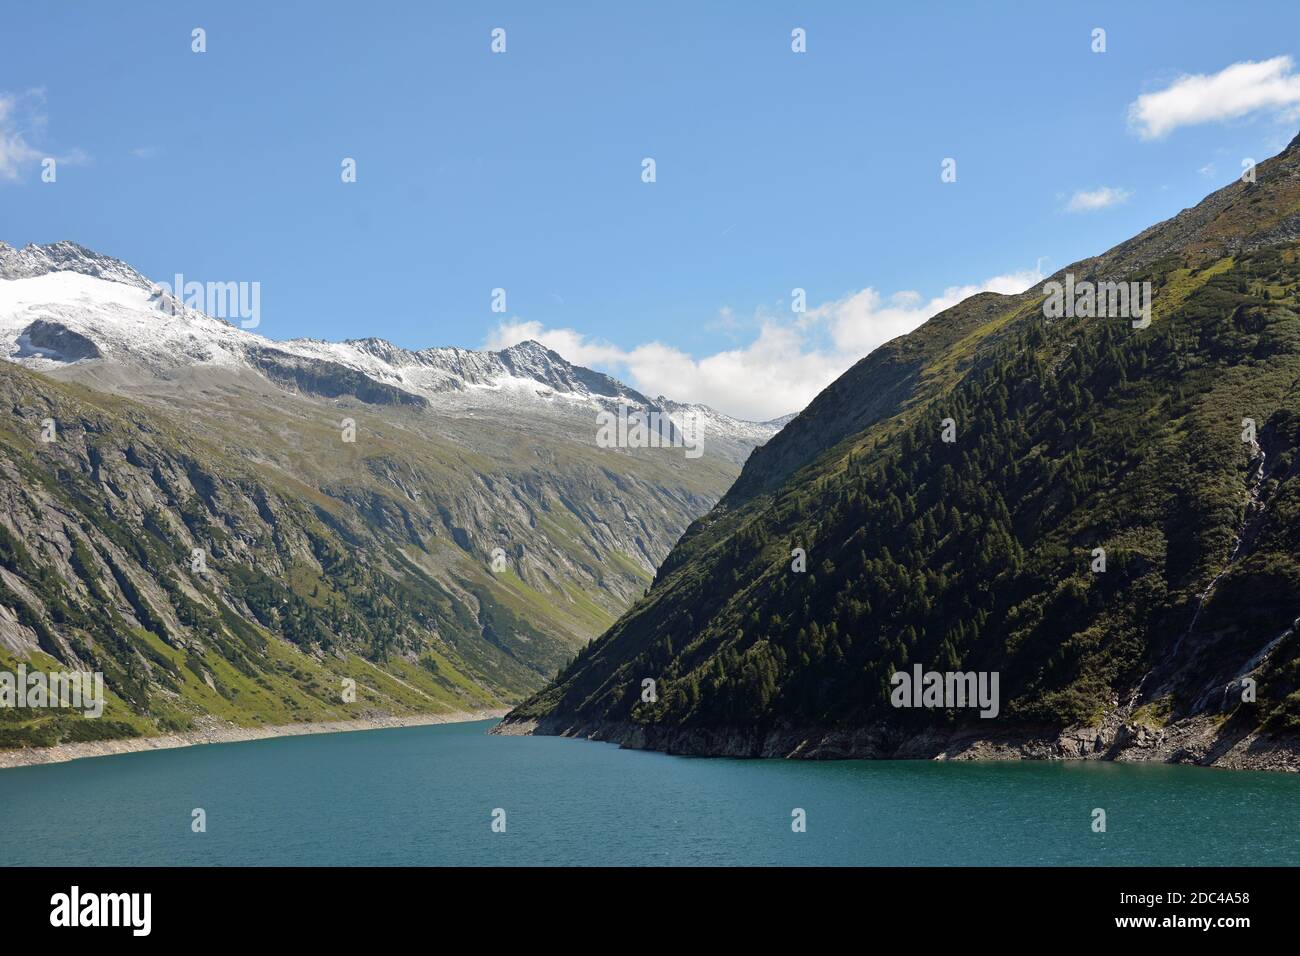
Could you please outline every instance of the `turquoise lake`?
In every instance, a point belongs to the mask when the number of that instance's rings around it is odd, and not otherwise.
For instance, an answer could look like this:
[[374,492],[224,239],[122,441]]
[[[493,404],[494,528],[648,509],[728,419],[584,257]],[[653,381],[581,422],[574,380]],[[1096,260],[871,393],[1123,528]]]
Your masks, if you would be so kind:
[[[1183,766],[1071,763],[804,762],[681,758],[578,740],[489,736],[487,722],[275,739],[97,758],[0,772],[0,865],[535,865],[539,864],[944,865],[1300,865],[1300,775],[1223,771]],[[490,822],[494,808],[506,810],[506,833],[493,833]],[[191,810],[206,810],[207,832],[191,832]],[[806,810],[807,832],[791,832],[792,809]],[[1106,810],[1107,833],[1092,832],[1093,808]]]

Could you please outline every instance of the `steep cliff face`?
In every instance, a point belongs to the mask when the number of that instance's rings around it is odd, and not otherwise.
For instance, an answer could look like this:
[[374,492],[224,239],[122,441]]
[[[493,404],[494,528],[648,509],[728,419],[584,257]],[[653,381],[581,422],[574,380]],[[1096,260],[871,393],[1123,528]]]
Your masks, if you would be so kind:
[[[689,752],[809,756],[1006,754],[1154,758],[1246,765],[1295,765],[1300,721],[1300,480],[1300,142],[1286,152],[1258,166],[1256,183],[1237,183],[1101,256],[1067,267],[1055,279],[1151,283],[1151,325],[1134,314],[1046,318],[1043,290],[971,298],[862,360],[752,457],[723,502],[690,529],[659,570],[653,589],[551,685],[511,713],[514,729],[591,735],[639,746]],[[927,670],[1000,675],[1000,708],[993,719],[961,707],[896,707],[894,674]]]

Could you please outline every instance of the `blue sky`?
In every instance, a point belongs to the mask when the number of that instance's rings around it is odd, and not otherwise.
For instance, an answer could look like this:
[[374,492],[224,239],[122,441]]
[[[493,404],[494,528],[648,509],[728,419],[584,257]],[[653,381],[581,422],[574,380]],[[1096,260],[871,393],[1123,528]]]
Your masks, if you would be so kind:
[[[126,260],[152,277],[262,283],[262,333],[274,338],[382,336],[407,347],[500,345],[533,334],[574,360],[606,369],[651,393],[710,402],[734,414],[760,418],[796,409],[860,355],[970,289],[1019,287],[1176,213],[1239,175],[1241,158],[1273,155],[1300,130],[1300,66],[1280,60],[1251,74],[1220,74],[1234,65],[1300,55],[1298,3],[697,3],[166,3],[9,5],[0,21],[0,239],[16,245],[70,239]],[[1135,125],[1133,103],[1174,87]],[[60,158],[56,183],[41,182],[40,157]],[[342,158],[357,159],[357,183],[340,182]],[[207,30],[207,53],[191,52],[192,28]],[[806,289],[808,313],[790,311],[793,288]],[[490,52],[490,31],[506,29],[506,53]],[[957,159],[957,182],[940,182],[940,163]],[[793,28],[807,30],[807,53],[791,52]],[[506,314],[490,311],[492,289],[506,289]],[[1106,29],[1106,53],[1091,52],[1093,28]],[[656,160],[656,183],[642,183],[642,158]]]

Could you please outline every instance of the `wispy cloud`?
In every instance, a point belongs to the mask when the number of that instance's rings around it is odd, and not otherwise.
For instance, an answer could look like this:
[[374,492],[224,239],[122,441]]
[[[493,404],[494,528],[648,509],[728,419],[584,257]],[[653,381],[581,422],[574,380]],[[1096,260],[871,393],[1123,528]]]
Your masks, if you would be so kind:
[[19,180],[21,168],[40,159],[42,154],[27,142],[28,131],[19,120],[20,95],[0,91],[0,179],[14,181]]
[[155,157],[158,151],[156,147],[152,146],[140,146],[132,149],[130,152],[133,157],[139,159],[149,159]]
[[1089,191],[1078,191],[1073,194],[1065,207],[1067,212],[1076,213],[1094,211],[1121,204],[1129,199],[1133,193],[1129,191],[1112,187],[1105,186]]
[[1141,138],[1150,140],[1162,138],[1179,127],[1233,119],[1262,111],[1273,111],[1282,119],[1296,116],[1300,105],[1300,75],[1293,73],[1293,59],[1284,55],[1258,62],[1246,61],[1233,64],[1214,74],[1184,75],[1165,89],[1140,95],[1129,107],[1129,122]]
[[0,181],[16,182],[22,178],[24,170],[45,158],[55,158],[60,164],[81,165],[89,162],[89,156],[78,147],[58,154],[32,145],[31,140],[43,134],[47,121],[44,111],[44,89],[37,88],[20,93],[0,91]]
[[[767,420],[802,408],[857,360],[890,339],[913,330],[935,314],[976,293],[990,291],[1013,295],[1044,279],[1039,267],[993,277],[981,283],[951,287],[929,300],[912,290],[885,295],[870,287],[821,304],[798,316],[762,309],[755,317],[758,331],[748,344],[696,358],[673,346],[652,340],[627,349],[568,328],[546,328],[542,323],[515,318],[502,321],[487,339],[486,347],[498,350],[528,339],[536,340],[577,364],[605,369],[650,396],[666,395],[678,401],[703,402],[729,414],[751,420]],[[720,315],[730,320],[732,310],[724,309]]]

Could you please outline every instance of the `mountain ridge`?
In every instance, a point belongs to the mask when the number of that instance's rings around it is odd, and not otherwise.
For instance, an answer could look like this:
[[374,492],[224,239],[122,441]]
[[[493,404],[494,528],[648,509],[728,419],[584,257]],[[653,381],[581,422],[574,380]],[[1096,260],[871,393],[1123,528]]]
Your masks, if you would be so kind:
[[[107,304],[144,313],[179,319],[180,337],[204,340],[180,356],[184,362],[233,363],[265,351],[282,363],[285,355],[295,360],[342,366],[386,386],[377,393],[391,396],[387,389],[398,388],[428,400],[443,392],[466,392],[475,387],[497,387],[507,381],[518,390],[530,383],[563,396],[584,399],[601,408],[626,404],[678,414],[691,408],[705,409],[712,423],[749,435],[774,433],[782,419],[759,423],[738,419],[703,405],[678,402],[663,396],[653,400],[607,374],[576,365],[540,343],[529,339],[497,351],[445,347],[406,348],[375,336],[333,342],[316,338],[267,339],[226,319],[178,305],[174,295],[162,297],[156,285],[126,263],[67,240],[44,245],[29,244],[20,250],[0,242],[0,280],[19,281],[70,273],[149,293],[145,301],[106,297]],[[9,358],[29,359],[33,368],[48,370],[64,356],[50,348],[43,354],[23,354],[19,342],[26,333],[21,321],[38,322],[47,338],[59,332],[95,346],[99,355],[79,355],[71,362],[131,353],[131,341],[97,342],[96,335],[112,339],[111,313],[92,328],[78,327],[74,317],[41,316],[40,289],[24,297],[22,288],[9,288],[7,297],[8,317],[0,332],[9,342]],[[148,362],[167,368],[167,353],[149,354]],[[56,302],[70,294],[58,288],[45,293]],[[91,298],[89,289],[73,287],[71,294]],[[129,334],[139,335],[139,321]],[[163,306],[176,310],[171,316]]]
[[[808,454],[786,449],[801,442],[806,449],[817,443],[802,438],[799,418],[827,405],[842,403],[869,378],[879,392],[868,409],[854,408],[855,419],[831,421],[827,439],[817,450],[827,450],[871,421],[900,410],[913,395],[914,378],[924,363],[925,355],[951,346],[965,334],[988,323],[995,314],[1010,314],[1043,296],[1035,289],[1070,272],[1080,279],[1102,280],[1126,277],[1149,263],[1164,251],[1151,251],[1152,240],[1174,230],[1186,244],[1188,232],[1201,239],[1254,184],[1238,179],[1210,194],[1199,203],[1153,225],[1099,255],[1073,262],[1025,291],[1012,295],[990,292],[978,293],[933,316],[918,329],[900,336],[875,349],[839,377],[790,420],[795,426],[757,452],[723,500],[724,508],[810,461]],[[1219,256],[1271,244],[1300,240],[1300,133],[1281,153],[1260,163],[1256,174],[1268,177],[1268,185],[1282,194],[1274,205],[1286,211],[1271,223],[1267,238],[1238,236],[1226,225],[1219,245],[1198,245],[1198,257]],[[822,428],[828,428],[827,413],[816,414]],[[768,462],[779,457],[788,460],[780,467]]]

